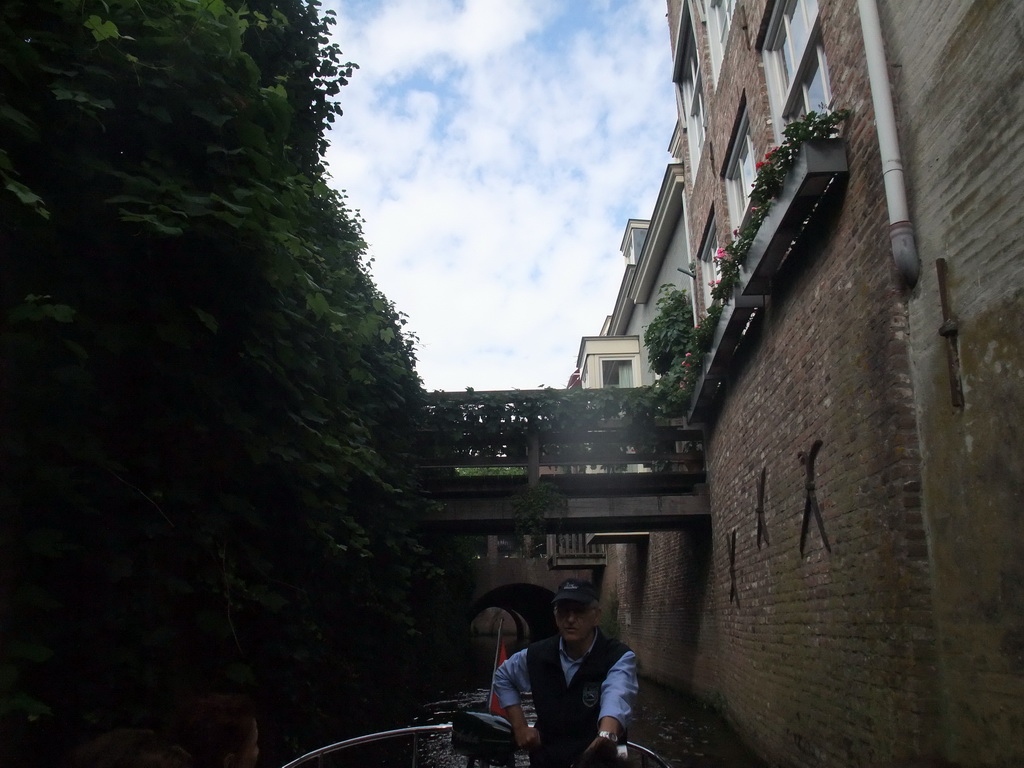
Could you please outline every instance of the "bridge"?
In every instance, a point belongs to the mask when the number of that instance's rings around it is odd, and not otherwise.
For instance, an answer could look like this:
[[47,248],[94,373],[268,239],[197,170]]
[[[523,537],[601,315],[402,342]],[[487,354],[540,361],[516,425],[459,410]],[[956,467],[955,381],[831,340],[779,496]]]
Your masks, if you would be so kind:
[[[501,608],[513,617],[519,638],[529,629],[536,638],[555,633],[549,602],[559,581],[571,576],[598,580],[607,544],[643,541],[649,532],[708,525],[710,509],[702,451],[703,426],[650,417],[630,418],[624,405],[616,408],[614,397],[628,397],[629,391],[579,390],[574,393],[538,391],[434,393],[430,405],[445,414],[420,435],[421,494],[437,503],[421,524],[429,531],[490,537],[487,555],[478,560],[477,587],[470,618],[489,608]],[[511,557],[496,550],[497,538],[524,537],[527,557]],[[614,403],[602,409],[593,406],[597,397]]]

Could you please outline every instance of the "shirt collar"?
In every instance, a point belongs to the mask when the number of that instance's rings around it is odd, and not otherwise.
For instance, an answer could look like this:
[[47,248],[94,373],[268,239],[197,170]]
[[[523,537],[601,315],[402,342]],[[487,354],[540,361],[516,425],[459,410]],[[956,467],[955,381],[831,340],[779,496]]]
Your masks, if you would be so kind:
[[580,657],[574,660],[568,653],[565,644],[564,638],[559,637],[559,647],[560,655],[562,656],[571,663],[576,663],[580,662],[589,656],[597,640],[599,629],[595,628],[593,634],[592,641],[586,652]]

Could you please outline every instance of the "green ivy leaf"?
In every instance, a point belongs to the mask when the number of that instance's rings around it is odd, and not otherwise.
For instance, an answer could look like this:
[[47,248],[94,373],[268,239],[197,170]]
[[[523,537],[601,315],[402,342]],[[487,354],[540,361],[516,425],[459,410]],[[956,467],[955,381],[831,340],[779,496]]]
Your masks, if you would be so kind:
[[118,39],[120,36],[117,26],[109,20],[105,21],[101,20],[97,15],[91,15],[83,25],[90,31],[97,42],[101,42],[108,39]]
[[211,332],[215,334],[218,332],[219,324],[214,316],[202,310],[197,307],[193,306],[192,309],[200,320]]

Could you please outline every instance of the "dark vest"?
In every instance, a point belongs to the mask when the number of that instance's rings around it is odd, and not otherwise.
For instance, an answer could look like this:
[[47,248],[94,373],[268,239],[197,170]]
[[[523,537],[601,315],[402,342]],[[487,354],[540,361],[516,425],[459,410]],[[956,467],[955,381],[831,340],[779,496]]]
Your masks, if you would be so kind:
[[531,764],[548,768],[568,768],[597,735],[600,710],[601,686],[610,669],[629,648],[621,642],[605,636],[598,629],[594,646],[567,688],[559,657],[559,635],[530,644],[527,651],[527,665],[537,719],[535,725],[541,735],[540,755],[531,755]]

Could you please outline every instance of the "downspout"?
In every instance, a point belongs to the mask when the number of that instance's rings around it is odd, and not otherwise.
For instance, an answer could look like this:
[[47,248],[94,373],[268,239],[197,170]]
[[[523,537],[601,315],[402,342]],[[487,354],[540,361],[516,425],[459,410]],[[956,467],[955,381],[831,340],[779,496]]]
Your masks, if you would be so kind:
[[875,115],[876,128],[883,171],[883,179],[889,218],[889,228],[893,259],[907,287],[913,288],[918,280],[920,268],[913,227],[910,218],[894,110],[880,22],[876,0],[858,0],[858,4],[864,41],[870,87]]

